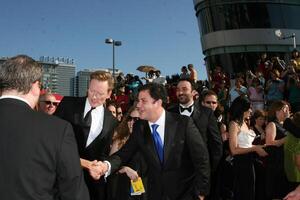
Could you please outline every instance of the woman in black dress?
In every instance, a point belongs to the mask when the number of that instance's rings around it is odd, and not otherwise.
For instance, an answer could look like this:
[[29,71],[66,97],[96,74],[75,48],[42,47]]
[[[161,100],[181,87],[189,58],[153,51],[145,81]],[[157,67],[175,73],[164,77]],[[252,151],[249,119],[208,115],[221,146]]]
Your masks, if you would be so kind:
[[292,190],[289,185],[284,169],[284,156],[283,146],[285,139],[287,133],[283,126],[284,121],[289,117],[289,106],[287,102],[283,101],[276,101],[272,103],[268,111],[269,122],[266,127],[266,145],[267,145],[266,149],[269,155],[266,159],[266,193],[267,199],[282,199],[288,192]]

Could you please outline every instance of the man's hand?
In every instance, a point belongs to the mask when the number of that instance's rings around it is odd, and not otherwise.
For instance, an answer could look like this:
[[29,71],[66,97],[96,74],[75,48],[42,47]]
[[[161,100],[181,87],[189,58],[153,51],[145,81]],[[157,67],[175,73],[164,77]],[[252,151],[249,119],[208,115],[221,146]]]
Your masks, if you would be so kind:
[[92,179],[99,180],[101,176],[105,174],[108,170],[108,166],[107,163],[102,162],[100,161],[96,161],[96,160],[92,162],[89,168],[89,171],[90,175],[94,178]]
[[199,195],[199,197],[198,195],[199,200],[204,200],[204,196]]

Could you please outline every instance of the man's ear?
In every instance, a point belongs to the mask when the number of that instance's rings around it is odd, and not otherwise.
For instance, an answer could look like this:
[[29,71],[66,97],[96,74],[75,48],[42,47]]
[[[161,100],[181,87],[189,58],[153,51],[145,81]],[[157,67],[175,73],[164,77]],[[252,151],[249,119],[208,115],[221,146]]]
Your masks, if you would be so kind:
[[196,90],[192,90],[192,95],[195,96],[198,92]]
[[163,100],[159,99],[154,102],[158,104],[156,105],[158,105],[162,107],[163,102],[161,101]]
[[108,89],[108,94],[106,99],[109,99],[111,96],[112,92],[111,88],[109,91]]
[[34,84],[33,82],[30,90],[30,93],[35,96],[39,96],[40,94],[41,89],[40,86],[41,88],[40,83],[41,85],[40,81],[35,81]]

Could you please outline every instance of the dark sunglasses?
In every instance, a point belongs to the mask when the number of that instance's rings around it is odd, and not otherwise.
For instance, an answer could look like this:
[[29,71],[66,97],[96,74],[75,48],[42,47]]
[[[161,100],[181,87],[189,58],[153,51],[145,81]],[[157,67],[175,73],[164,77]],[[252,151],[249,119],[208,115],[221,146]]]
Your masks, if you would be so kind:
[[135,122],[141,118],[137,117],[128,116],[128,121],[132,121],[133,120]]
[[217,104],[217,102],[215,101],[205,101],[206,104]]
[[46,101],[41,101],[43,102],[47,105],[59,106],[58,105],[59,103],[58,102]]

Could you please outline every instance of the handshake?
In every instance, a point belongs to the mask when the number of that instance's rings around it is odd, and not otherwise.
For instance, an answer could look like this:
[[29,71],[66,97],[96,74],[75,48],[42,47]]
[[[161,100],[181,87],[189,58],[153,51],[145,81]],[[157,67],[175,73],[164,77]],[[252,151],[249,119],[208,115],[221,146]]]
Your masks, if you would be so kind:
[[108,171],[109,167],[107,163],[100,161],[96,161],[98,160],[91,161],[83,159],[80,159],[81,166],[86,170],[88,171],[91,177],[95,180],[99,180],[101,177],[103,175]]

